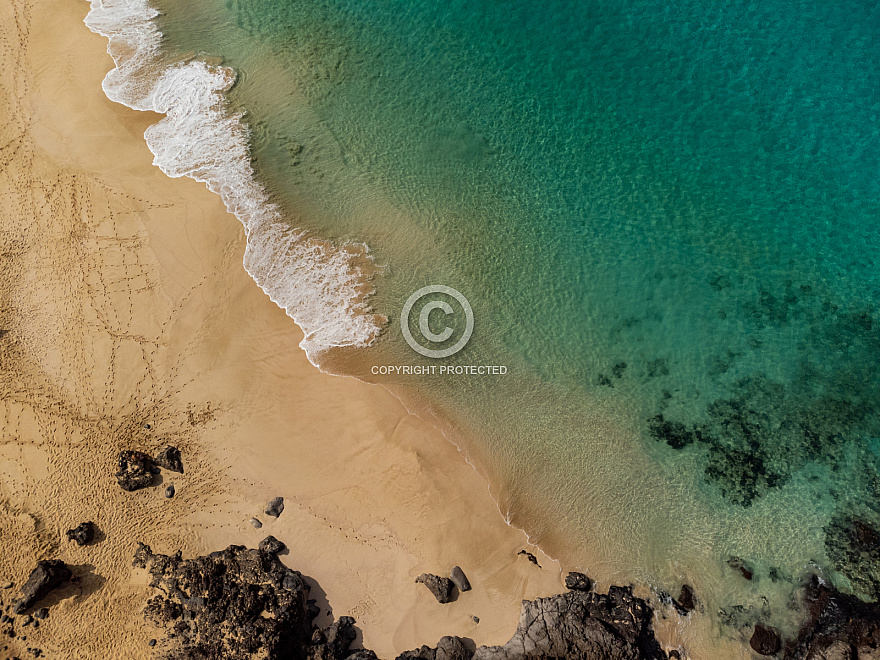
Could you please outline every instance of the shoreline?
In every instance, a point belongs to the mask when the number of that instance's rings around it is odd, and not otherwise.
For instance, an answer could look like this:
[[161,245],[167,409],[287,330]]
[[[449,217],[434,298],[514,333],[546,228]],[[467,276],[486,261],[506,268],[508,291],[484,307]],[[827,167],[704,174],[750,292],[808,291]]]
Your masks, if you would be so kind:
[[[149,593],[130,571],[131,549],[141,540],[161,551],[200,554],[241,540],[251,545],[271,532],[290,547],[289,563],[318,581],[335,615],[356,614],[368,645],[384,657],[457,633],[483,644],[505,643],[514,629],[520,600],[560,592],[562,572],[502,519],[483,479],[440,432],[413,416],[385,389],[318,372],[298,346],[303,336],[291,319],[265,296],[241,266],[245,234],[218,197],[193,180],[169,178],[153,166],[142,133],[160,117],[118,106],[104,97],[99,83],[112,64],[105,53],[106,41],[82,26],[87,4],[66,5],[55,0],[15,1],[4,10],[8,44],[2,81],[15,103],[7,133],[3,243],[9,264],[3,282],[3,401],[2,504],[11,514],[1,530],[13,550],[0,561],[1,576],[20,585],[35,557],[57,556],[71,564],[84,587],[64,595],[53,607],[52,619],[28,637],[55,657],[150,657],[149,634],[140,614]],[[111,477],[120,449],[156,450],[167,442],[183,450],[186,473],[172,478],[178,493],[167,501],[158,487],[125,494]],[[441,607],[413,579],[421,572],[445,573],[455,563],[463,566],[476,588],[456,603]],[[64,530],[93,519],[103,538],[93,546],[78,547],[62,540]],[[269,523],[261,513],[267,499],[284,494],[289,504],[282,517]],[[515,553],[526,547],[540,555],[541,570]],[[261,531],[247,524],[254,515],[264,519]]]

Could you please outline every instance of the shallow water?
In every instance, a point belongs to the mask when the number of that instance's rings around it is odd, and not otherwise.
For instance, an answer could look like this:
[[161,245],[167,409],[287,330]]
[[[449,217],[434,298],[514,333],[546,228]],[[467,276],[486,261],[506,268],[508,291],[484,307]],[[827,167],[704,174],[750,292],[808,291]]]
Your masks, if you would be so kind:
[[[469,439],[466,450],[498,486],[499,503],[513,521],[605,581],[631,579],[674,594],[684,580],[694,585],[716,635],[734,637],[760,617],[791,631],[797,618],[788,601],[805,574],[815,570],[866,597],[880,596],[880,558],[858,557],[850,528],[851,517],[876,527],[880,421],[878,278],[880,200],[877,72],[880,8],[871,3],[685,1],[545,2],[278,0],[155,0],[165,53],[220,58],[238,77],[228,95],[231,111],[244,113],[257,178],[290,224],[341,243],[366,243],[378,268],[372,307],[390,319],[380,340],[357,355],[360,364],[441,364],[414,353],[404,341],[397,320],[406,297],[428,283],[450,285],[465,294],[475,311],[475,333],[465,348],[442,365],[506,364],[505,376],[402,376],[380,380],[454,421]],[[751,583],[727,564],[736,555],[754,568]],[[463,330],[462,314],[454,314],[453,344]]]

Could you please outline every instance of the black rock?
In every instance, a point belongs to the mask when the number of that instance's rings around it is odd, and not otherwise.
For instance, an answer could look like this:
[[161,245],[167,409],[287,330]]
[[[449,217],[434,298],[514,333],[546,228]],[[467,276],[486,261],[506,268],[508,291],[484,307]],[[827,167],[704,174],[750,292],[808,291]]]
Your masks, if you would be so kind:
[[590,591],[592,587],[592,582],[589,577],[582,573],[576,572],[569,572],[565,579],[565,585],[567,589],[578,591]]
[[685,583],[681,588],[680,594],[677,600],[673,600],[673,604],[676,609],[681,615],[685,615],[694,610],[695,608],[695,600],[692,588]]
[[269,502],[264,512],[267,515],[277,518],[283,512],[284,506],[284,501],[282,497],[276,497]]
[[176,491],[174,486],[173,483],[166,488],[164,493],[165,497],[169,499],[174,497]]
[[16,614],[21,614],[56,588],[69,581],[72,574],[63,561],[59,560],[42,560],[37,562],[37,565],[21,589],[19,598],[12,602],[12,611]]
[[155,467],[151,458],[142,452],[129,450],[124,450],[119,454],[118,467],[116,477],[120,487],[127,491],[133,491],[147,487],[153,483],[154,477],[153,468]]
[[540,565],[535,555],[525,550],[519,550],[518,555],[524,556],[532,563],[540,568]]
[[345,660],[378,660],[376,654],[371,650],[358,650],[351,653],[345,657]]
[[750,645],[753,650],[762,655],[774,655],[781,649],[781,640],[778,631],[774,628],[759,623],[755,625],[753,634],[750,640]]
[[154,463],[162,468],[175,472],[182,473],[184,472],[181,455],[181,452],[176,448],[172,446],[166,446],[155,456]]
[[449,578],[445,578],[432,574],[421,574],[414,582],[424,584],[441,604],[449,603],[452,599],[454,584]]
[[471,590],[471,586],[463,570],[458,566],[454,566],[451,571],[450,578],[455,585],[461,592],[465,592]]
[[474,616],[471,617],[473,622],[478,625],[480,621],[479,617],[478,617],[474,615]]
[[287,547],[284,543],[275,538],[273,535],[268,536],[259,543],[259,550],[273,555],[283,551]]
[[148,646],[153,647],[155,647],[157,643],[157,640],[155,639],[150,639],[148,643]]
[[94,539],[95,531],[95,526],[93,522],[88,521],[82,523],[77,527],[75,529],[67,530],[66,534],[68,541],[72,540],[76,542],[78,546],[83,546],[89,543]]

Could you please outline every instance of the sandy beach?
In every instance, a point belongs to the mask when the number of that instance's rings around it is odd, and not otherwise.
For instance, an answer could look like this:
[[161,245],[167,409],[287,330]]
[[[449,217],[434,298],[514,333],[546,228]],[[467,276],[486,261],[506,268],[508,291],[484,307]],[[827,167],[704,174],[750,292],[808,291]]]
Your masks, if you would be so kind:
[[[299,349],[300,329],[266,297],[241,267],[245,241],[241,225],[204,186],[189,179],[170,179],[154,166],[142,134],[158,117],[109,102],[100,82],[112,65],[104,39],[82,25],[89,4],[56,0],[11,0],[0,7],[2,105],[0,192],[2,283],[0,495],[1,581],[21,585],[37,559],[62,558],[81,580],[51,595],[51,617],[8,644],[12,656],[38,646],[50,658],[150,658],[148,640],[161,634],[144,623],[140,612],[152,592],[130,565],[138,541],[158,551],[193,556],[238,543],[253,547],[270,533],[290,547],[283,561],[316,582],[313,594],[325,612],[356,617],[366,645],[385,658],[451,634],[469,637],[479,644],[502,644],[513,633],[521,601],[562,589],[560,566],[535,549],[541,569],[516,554],[528,545],[525,534],[505,524],[480,477],[432,426],[412,416],[383,388],[318,372]],[[123,492],[114,478],[118,453],[125,448],[153,453],[169,443],[181,448],[186,472],[139,492]],[[475,589],[442,606],[414,578],[424,571],[446,575],[455,563],[463,567]],[[100,529],[97,542],[82,548],[67,541],[63,532],[89,519]],[[267,499],[283,495],[287,507],[276,521],[262,514]],[[169,481],[177,488],[173,500],[162,495]],[[262,519],[262,530],[251,527],[251,516]],[[7,605],[15,590],[0,593]]]

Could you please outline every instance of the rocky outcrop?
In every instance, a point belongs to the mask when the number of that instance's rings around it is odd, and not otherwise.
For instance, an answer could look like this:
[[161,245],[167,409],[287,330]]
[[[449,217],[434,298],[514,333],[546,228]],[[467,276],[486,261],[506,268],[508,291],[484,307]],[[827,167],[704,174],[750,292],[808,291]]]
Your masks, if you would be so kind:
[[127,491],[135,491],[152,485],[155,474],[154,470],[158,470],[149,456],[142,452],[130,450],[123,450],[119,456],[116,477],[120,487]]
[[[151,575],[150,585],[161,592],[149,600],[144,615],[152,623],[165,629],[170,642],[163,657],[167,660],[204,660],[212,657],[233,660],[376,660],[373,651],[350,649],[356,637],[355,619],[344,616],[325,629],[314,628],[312,621],[319,611],[309,599],[309,585],[299,573],[282,565],[276,554],[282,543],[273,537],[266,537],[258,550],[232,545],[225,550],[185,561],[179,552],[173,556],[154,554],[148,546],[141,544],[135,555],[134,566],[147,569]],[[397,656],[401,660],[666,660],[651,630],[652,611],[645,601],[635,597],[628,588],[612,587],[606,595],[581,589],[590,580],[581,574],[572,574],[573,591],[553,597],[524,601],[516,633],[505,646],[480,647],[473,652],[466,641],[456,637],[443,637],[435,648],[424,646]],[[443,593],[451,595],[454,587],[450,579],[426,574],[419,578],[426,584],[443,585]]]
[[154,460],[155,464],[167,470],[183,474],[184,470],[182,460],[181,453],[176,447],[170,446],[166,446],[157,454]]
[[450,578],[453,583],[461,592],[465,592],[471,590],[471,586],[468,579],[462,569],[459,566],[455,566],[451,569]]
[[784,655],[785,660],[849,660],[853,658],[865,658],[880,657],[880,603],[866,603],[855,597],[843,594],[813,576],[805,591],[805,600],[809,609],[809,619],[801,629],[796,639],[786,644]]
[[62,560],[42,560],[37,562],[37,566],[31,573],[28,579],[21,588],[20,595],[12,604],[12,611],[16,614],[22,614],[53,590],[66,583],[71,579],[72,573]]
[[88,521],[82,523],[74,529],[67,530],[66,534],[68,541],[75,541],[80,546],[86,545],[94,539],[95,531],[94,522]]
[[629,588],[611,587],[607,595],[581,591],[573,591],[552,597],[523,602],[519,623],[515,635],[503,646],[479,647],[471,660],[548,660],[559,658],[571,660],[658,660],[667,658],[654,636],[651,623],[653,612],[645,601],[634,596]]
[[454,586],[453,582],[449,578],[445,578],[432,574],[425,573],[418,576],[414,582],[424,584],[441,604],[449,603],[452,599]]
[[695,596],[692,589],[688,584],[682,585],[678,599],[673,599],[673,605],[678,613],[682,616],[685,616],[696,608]]
[[[268,660],[340,660],[351,657],[349,648],[356,635],[352,617],[342,617],[325,630],[313,630],[312,620],[316,612],[308,603],[309,587],[301,574],[284,566],[274,553],[232,545],[225,550],[185,561],[179,552],[173,556],[154,554],[148,546],[141,544],[135,555],[133,566],[147,569],[151,575],[150,585],[161,592],[148,601],[144,614],[150,622],[165,629],[174,646],[165,656],[169,660],[220,658],[227,660],[243,660],[258,657]],[[358,651],[360,660],[376,658],[370,651]]]

